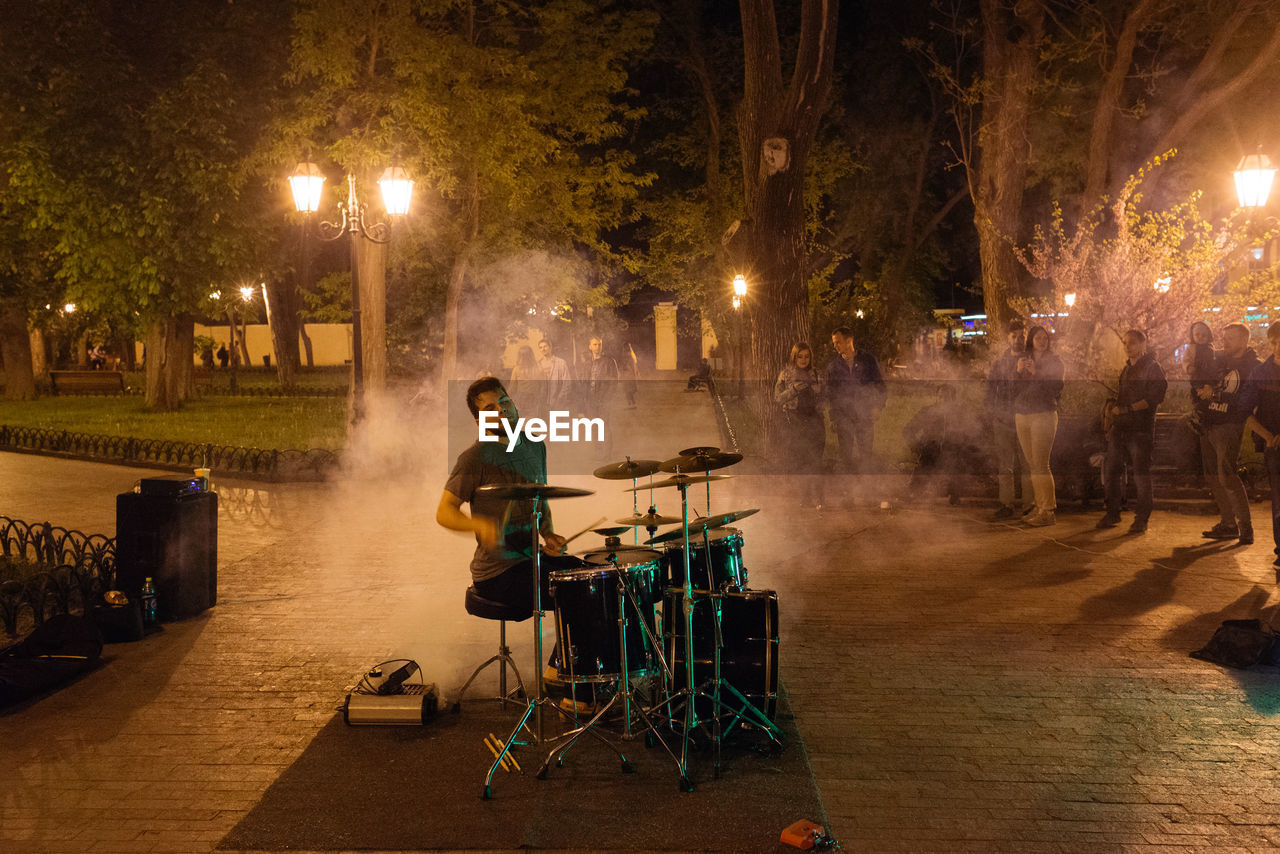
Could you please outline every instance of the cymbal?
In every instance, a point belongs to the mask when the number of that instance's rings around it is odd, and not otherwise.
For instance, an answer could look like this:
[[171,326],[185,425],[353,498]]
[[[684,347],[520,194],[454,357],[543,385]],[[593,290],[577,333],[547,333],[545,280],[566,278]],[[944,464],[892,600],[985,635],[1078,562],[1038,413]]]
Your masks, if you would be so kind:
[[717,451],[707,454],[686,454],[661,462],[660,471],[667,472],[689,472],[714,470],[735,464],[743,459],[743,455],[735,452],[721,452]]
[[718,453],[720,449],[714,446],[695,446],[678,451],[680,456],[704,456]]
[[618,536],[624,533],[630,529],[633,525],[622,525],[615,526],[596,528],[591,529],[593,533],[599,534],[607,537],[612,536]]
[[641,546],[620,546],[607,549],[600,549],[579,553],[575,555],[589,564],[601,565],[606,564],[614,564],[620,566],[630,566],[647,563],[664,557],[661,552]]
[[[736,521],[747,517],[759,512],[758,507],[744,510],[736,511],[697,518],[689,522],[689,532],[691,537],[696,534],[700,534],[704,530],[724,527]],[[683,526],[682,528],[659,535],[644,541],[650,544],[664,543],[679,539],[683,536]]]
[[514,500],[540,498],[546,499],[576,497],[594,494],[593,490],[575,488],[536,483],[515,483],[513,484],[491,484],[478,487],[476,491],[491,497]]
[[682,474],[677,474],[664,480],[649,484],[629,488],[623,491],[636,492],[652,488],[656,489],[684,485],[691,485],[726,479],[732,476],[724,475],[715,475],[693,476]]
[[629,517],[613,520],[619,524],[631,527],[655,527],[663,525],[676,524],[680,524],[683,520],[679,517],[671,517],[653,513],[642,515],[634,515]]
[[607,480],[621,480],[632,479],[647,476],[659,471],[660,462],[655,460],[633,460],[629,458],[623,461],[598,468],[593,472],[595,477]]

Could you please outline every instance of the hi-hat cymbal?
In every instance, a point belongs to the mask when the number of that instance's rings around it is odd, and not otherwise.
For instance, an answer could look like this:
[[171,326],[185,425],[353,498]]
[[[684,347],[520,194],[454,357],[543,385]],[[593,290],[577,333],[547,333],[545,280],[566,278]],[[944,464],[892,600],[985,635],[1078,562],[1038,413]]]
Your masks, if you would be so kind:
[[680,524],[683,520],[679,517],[669,517],[654,513],[649,513],[644,515],[634,515],[629,517],[613,520],[619,524],[631,527],[654,527],[671,524]]
[[700,484],[720,480],[729,479],[729,475],[714,475],[692,476],[681,474],[676,474],[669,478],[651,484],[641,485],[623,490],[630,492],[636,492],[652,488],[654,489],[686,485]]
[[641,546],[617,546],[610,548],[598,549],[575,554],[588,564],[599,565],[633,566],[650,563],[663,557],[663,553]]
[[660,462],[655,460],[633,460],[629,458],[623,461],[598,468],[593,473],[595,477],[607,480],[621,480],[632,479],[647,476],[659,471]]
[[591,529],[593,533],[608,537],[613,536],[618,536],[630,530],[633,525],[622,525],[618,526],[614,526],[595,528]]
[[[744,510],[734,511],[697,518],[689,522],[689,532],[691,537],[700,533],[704,530],[721,528],[759,512],[758,507]],[[645,541],[650,544],[657,544],[680,539],[683,535],[683,528],[665,533]]]
[[491,484],[478,487],[476,491],[494,498],[515,500],[541,498],[546,499],[576,497],[594,494],[593,490],[575,488],[536,483],[516,483],[514,484]]
[[743,459],[742,454],[734,452],[717,452],[705,454],[685,454],[665,461],[660,464],[660,471],[667,472],[681,472],[685,473],[718,469],[735,464]]

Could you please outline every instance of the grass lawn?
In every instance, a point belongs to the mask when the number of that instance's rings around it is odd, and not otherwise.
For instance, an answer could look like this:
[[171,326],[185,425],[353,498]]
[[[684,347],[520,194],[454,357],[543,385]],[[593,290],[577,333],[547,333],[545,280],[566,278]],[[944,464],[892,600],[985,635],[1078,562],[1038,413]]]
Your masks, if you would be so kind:
[[284,450],[339,449],[345,441],[345,397],[243,397],[212,395],[189,400],[178,413],[157,413],[146,410],[142,396],[49,396],[30,402],[0,401],[0,424],[15,427],[29,427],[108,435]]

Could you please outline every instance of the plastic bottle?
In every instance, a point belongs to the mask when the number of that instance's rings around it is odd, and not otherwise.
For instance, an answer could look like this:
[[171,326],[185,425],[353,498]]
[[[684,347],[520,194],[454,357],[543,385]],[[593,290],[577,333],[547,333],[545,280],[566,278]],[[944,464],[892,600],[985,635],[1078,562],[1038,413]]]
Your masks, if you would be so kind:
[[142,589],[141,598],[144,625],[155,625],[157,622],[157,598],[152,578],[147,576]]

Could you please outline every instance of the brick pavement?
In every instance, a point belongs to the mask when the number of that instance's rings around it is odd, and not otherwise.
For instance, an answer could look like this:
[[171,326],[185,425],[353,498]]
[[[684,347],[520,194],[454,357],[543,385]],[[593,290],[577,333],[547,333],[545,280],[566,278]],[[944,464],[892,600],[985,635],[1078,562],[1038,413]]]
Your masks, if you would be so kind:
[[[778,589],[782,614],[782,673],[833,829],[847,851],[1271,851],[1280,843],[1276,742],[1280,687],[1275,669],[1231,672],[1187,658],[1225,617],[1251,616],[1274,599],[1269,543],[1244,548],[1201,541],[1205,518],[1158,512],[1145,538],[1091,528],[1096,515],[1070,516],[1048,530],[986,523],[984,506],[927,504],[881,513],[875,499],[898,492],[895,482],[870,484],[866,501],[846,506],[838,497],[850,484],[831,479],[827,510],[804,511],[778,479],[749,475],[716,486],[716,511],[757,505],[763,512],[742,522],[753,586]],[[362,456],[342,485],[261,487],[221,483],[219,604],[203,617],[172,624],[137,644],[109,646],[105,666],[54,695],[0,719],[0,851],[209,852],[331,717],[344,685],[373,661],[408,654],[444,687],[490,652],[492,632],[461,610],[469,543],[436,528],[431,519],[445,464],[430,448],[394,435]],[[147,471],[0,453],[0,513],[111,534],[114,496]],[[560,531],[576,530],[600,515],[628,514],[631,500],[617,485],[570,477],[600,491],[596,497],[556,505]],[[660,512],[678,512],[675,495],[658,495]],[[706,405],[705,395],[671,402],[675,409]]]

